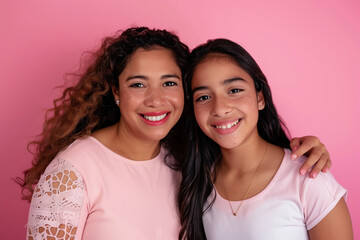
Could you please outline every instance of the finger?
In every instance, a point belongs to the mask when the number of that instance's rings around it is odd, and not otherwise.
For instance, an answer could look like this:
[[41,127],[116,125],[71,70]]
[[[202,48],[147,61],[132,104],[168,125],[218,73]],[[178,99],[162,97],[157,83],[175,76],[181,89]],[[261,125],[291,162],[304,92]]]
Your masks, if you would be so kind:
[[[293,160],[297,158],[298,157],[303,155],[311,150],[314,145],[315,144],[312,144],[308,141],[304,141],[291,155],[291,159],[293,159]],[[315,149],[316,150],[317,146]]]
[[332,162],[328,153],[326,154],[322,154],[326,156],[326,163],[322,170],[321,171],[325,173],[328,172],[332,165]]
[[322,155],[318,162],[315,165],[312,169],[309,175],[312,178],[316,178],[319,173],[324,167],[326,164],[327,160],[327,156]]
[[[310,155],[306,160],[301,167],[299,171],[301,175],[303,175],[307,172],[321,159],[323,151],[314,149],[315,150],[312,150]],[[323,162],[322,165],[323,167],[325,164],[325,162]]]
[[296,137],[296,138],[291,139],[290,143],[290,147],[292,151],[293,152],[297,150],[301,143],[301,139]]

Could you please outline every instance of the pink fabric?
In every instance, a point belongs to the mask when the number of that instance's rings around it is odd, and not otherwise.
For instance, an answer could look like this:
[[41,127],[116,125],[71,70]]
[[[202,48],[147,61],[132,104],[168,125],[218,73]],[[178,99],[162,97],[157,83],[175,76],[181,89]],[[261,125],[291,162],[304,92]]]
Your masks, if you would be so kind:
[[[38,192],[33,196],[28,223],[28,236],[32,236],[36,239],[41,239],[45,236],[60,236],[67,233],[70,237],[77,228],[75,239],[97,240],[116,239],[178,239],[179,223],[177,209],[175,203],[176,192],[180,175],[165,165],[164,160],[166,150],[162,149],[158,156],[153,159],[145,161],[133,161],[122,157],[108,149],[93,137],[87,137],[76,141],[56,157],[46,170],[37,186]],[[70,176],[63,180],[69,187],[59,191],[58,185],[54,184],[60,176],[62,179],[66,175],[72,174],[72,182]]]
[[[296,240],[308,239],[307,230],[311,229],[323,219],[335,206],[342,197],[346,197],[346,190],[337,183],[331,173],[320,173],[316,179],[309,178],[308,176],[302,176],[297,172],[305,158],[302,157],[294,161],[290,159],[290,150],[285,149],[285,155],[280,167],[274,177],[266,188],[261,192],[255,196],[244,201],[235,218],[232,214],[228,202],[218,194],[212,207],[204,214],[203,219],[206,235],[208,240],[221,239],[221,240],[232,239],[252,239],[257,240],[268,239],[285,240],[289,239]],[[239,206],[240,201],[236,201],[231,203],[235,210]]]

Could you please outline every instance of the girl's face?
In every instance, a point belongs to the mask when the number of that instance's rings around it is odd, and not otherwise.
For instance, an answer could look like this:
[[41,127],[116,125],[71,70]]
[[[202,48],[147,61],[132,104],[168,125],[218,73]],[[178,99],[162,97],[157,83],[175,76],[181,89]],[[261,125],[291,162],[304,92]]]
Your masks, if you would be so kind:
[[195,115],[197,122],[204,133],[223,148],[231,149],[236,147],[252,138],[259,136],[257,130],[258,110],[263,108],[265,105],[262,92],[256,93],[253,79],[228,56],[221,54],[210,54],[201,62],[197,65],[193,75],[192,82],[193,99]]
[[164,48],[155,46],[149,50],[140,48],[136,50],[130,58],[124,70],[119,76],[119,89],[113,89],[115,100],[119,99],[119,106],[121,115],[120,122],[120,129],[125,130],[130,136],[143,140],[158,141],[166,136],[179,119],[182,113],[184,104],[184,95],[182,81],[181,71],[176,62],[171,51]]

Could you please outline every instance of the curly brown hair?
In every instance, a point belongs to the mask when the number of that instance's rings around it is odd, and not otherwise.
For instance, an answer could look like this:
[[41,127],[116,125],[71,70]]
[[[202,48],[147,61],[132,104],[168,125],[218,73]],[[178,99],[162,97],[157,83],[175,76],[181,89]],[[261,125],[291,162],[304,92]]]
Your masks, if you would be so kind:
[[[117,32],[114,36],[105,38],[100,48],[92,54],[88,62],[87,67],[83,74],[78,74],[78,82],[73,86],[65,88],[61,96],[53,101],[54,107],[47,111],[45,117],[45,121],[42,132],[37,139],[29,143],[28,148],[34,147],[32,164],[31,168],[24,171],[24,178],[16,178],[17,183],[22,187],[22,198],[30,201],[34,190],[34,185],[36,185],[41,175],[49,164],[60,151],[64,149],[77,139],[90,134],[96,130],[112,125],[119,121],[120,117],[120,111],[115,103],[111,88],[113,86],[118,88],[118,77],[124,69],[129,59],[134,51],[139,48],[148,49],[155,45],[163,47],[171,50],[178,65],[183,73],[185,73],[189,51],[188,47],[180,41],[176,35],[165,30],[151,29],[144,27],[137,27]],[[181,118],[166,138],[162,140],[169,151],[177,160],[181,159],[184,151],[181,147]]]

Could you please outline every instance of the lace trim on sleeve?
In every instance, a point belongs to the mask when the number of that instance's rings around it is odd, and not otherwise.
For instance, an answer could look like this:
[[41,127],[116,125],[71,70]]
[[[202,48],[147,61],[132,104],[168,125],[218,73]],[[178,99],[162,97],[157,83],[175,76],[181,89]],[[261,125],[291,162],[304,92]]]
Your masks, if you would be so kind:
[[27,238],[28,240],[39,239],[53,240],[58,239],[75,239],[75,236],[79,222],[85,190],[83,181],[80,175],[73,165],[64,160],[56,159],[50,164],[45,172],[41,177],[34,191],[31,203],[29,216]]

